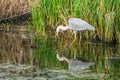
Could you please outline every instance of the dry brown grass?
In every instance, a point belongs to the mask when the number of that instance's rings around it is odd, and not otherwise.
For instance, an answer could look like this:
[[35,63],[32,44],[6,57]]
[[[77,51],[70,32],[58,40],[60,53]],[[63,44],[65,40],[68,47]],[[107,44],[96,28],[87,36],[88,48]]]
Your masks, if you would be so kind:
[[[31,50],[30,46],[24,46],[23,41],[24,39],[20,36],[18,36],[20,35],[12,32],[5,32],[7,33],[0,31],[0,35],[1,33],[0,38],[1,38],[0,41],[0,46],[1,58],[2,62],[10,62],[16,64],[24,63],[25,62],[26,63],[28,63],[30,56]],[[30,42],[29,40],[28,45]],[[24,60],[24,62],[22,61]]]
[[0,19],[14,16],[23,14],[30,11],[30,5],[28,4],[30,4],[29,1],[30,0],[0,0]]

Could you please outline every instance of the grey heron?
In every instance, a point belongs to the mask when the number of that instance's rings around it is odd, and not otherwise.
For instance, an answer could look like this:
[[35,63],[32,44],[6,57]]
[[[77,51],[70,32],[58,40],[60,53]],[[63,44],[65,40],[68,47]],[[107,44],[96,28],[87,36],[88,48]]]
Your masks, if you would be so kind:
[[94,31],[96,29],[85,21],[81,19],[77,18],[71,18],[68,20],[68,24],[65,26],[59,25],[56,30],[56,36],[58,36],[58,34],[60,31],[60,30],[64,31],[69,30],[73,30],[75,35],[74,38],[75,36],[75,38],[72,43],[75,41],[76,37],[76,33],[77,31],[88,30],[93,30]]
[[69,59],[64,56],[60,57],[58,53],[57,52],[56,57],[59,61],[66,61],[68,64],[68,69],[70,70],[77,71],[81,71],[86,69],[93,65],[95,65],[95,62],[84,61],[75,59]]

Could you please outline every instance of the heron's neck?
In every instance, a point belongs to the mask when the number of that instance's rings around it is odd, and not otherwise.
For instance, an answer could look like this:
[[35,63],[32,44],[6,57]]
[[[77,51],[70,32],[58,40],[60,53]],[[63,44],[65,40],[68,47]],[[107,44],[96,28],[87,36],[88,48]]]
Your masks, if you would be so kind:
[[70,28],[67,26],[59,26],[58,29],[64,31],[68,30]]
[[65,57],[64,56],[62,57],[59,56],[59,54],[56,54],[58,60],[60,61],[64,61],[64,59],[67,63],[68,62],[70,61]]

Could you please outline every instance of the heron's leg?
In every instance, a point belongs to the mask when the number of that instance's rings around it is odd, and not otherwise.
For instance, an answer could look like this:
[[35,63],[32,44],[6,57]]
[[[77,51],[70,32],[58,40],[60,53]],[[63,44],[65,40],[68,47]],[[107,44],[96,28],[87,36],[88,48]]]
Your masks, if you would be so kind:
[[70,44],[72,44],[76,41],[77,35],[76,31],[74,31],[74,39],[72,43]]

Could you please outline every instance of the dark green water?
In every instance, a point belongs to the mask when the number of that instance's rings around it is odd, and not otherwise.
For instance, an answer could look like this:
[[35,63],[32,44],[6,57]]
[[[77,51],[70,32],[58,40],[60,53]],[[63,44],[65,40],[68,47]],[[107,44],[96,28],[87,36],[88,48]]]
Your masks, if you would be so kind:
[[[0,40],[0,79],[3,80],[119,80],[120,74],[120,47],[117,45],[108,45],[97,43],[85,42],[79,43],[72,45],[70,45],[70,41],[66,39],[66,41],[57,41],[53,38],[55,37],[50,38],[48,37],[36,39],[26,38],[22,36],[22,37],[12,33],[6,33],[0,32],[1,33]],[[30,47],[32,46],[33,48]]]

